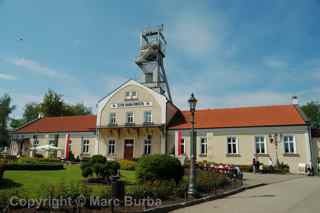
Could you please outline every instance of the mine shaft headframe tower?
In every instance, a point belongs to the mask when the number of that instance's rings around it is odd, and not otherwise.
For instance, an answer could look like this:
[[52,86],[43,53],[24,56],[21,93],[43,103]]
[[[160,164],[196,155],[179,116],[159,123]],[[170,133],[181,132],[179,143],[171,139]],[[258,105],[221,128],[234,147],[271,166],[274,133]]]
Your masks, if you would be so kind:
[[164,28],[162,24],[160,26],[149,28],[145,28],[143,32],[140,35],[140,51],[138,56],[135,62],[139,67],[142,71],[141,82],[146,86],[167,97],[171,102],[172,100],[171,95],[169,87],[163,62],[163,60],[165,57],[165,52],[167,43],[163,33]]

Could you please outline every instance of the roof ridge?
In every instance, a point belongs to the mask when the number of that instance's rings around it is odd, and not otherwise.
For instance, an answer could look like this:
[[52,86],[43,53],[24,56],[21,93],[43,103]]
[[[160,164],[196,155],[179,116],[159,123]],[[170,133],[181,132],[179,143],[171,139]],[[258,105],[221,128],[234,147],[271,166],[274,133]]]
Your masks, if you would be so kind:
[[[195,110],[198,111],[202,111],[219,110],[223,110],[240,109],[246,109],[250,108],[248,109],[255,108],[262,108],[279,107],[283,107],[288,106],[286,107],[295,106],[292,104],[281,104],[277,105],[268,105],[252,106],[243,106],[235,107],[213,108],[202,108]],[[189,112],[189,110],[183,110],[183,109],[180,111],[185,112]]]

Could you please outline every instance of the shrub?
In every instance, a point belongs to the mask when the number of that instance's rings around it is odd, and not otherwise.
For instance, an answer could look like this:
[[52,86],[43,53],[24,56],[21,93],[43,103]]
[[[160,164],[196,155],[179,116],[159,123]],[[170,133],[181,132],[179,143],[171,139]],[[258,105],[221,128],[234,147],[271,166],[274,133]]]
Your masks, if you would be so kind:
[[82,169],[82,176],[86,178],[93,175],[93,172],[91,168],[90,167],[86,167]]
[[242,173],[243,172],[252,172],[253,170],[252,165],[239,165],[239,167]]
[[64,169],[64,167],[62,163],[36,163],[8,163],[5,167],[6,170],[60,170]]
[[121,160],[119,161],[120,165],[120,169],[123,170],[135,170],[137,163],[135,161],[127,160]]
[[107,161],[105,157],[101,155],[95,155],[90,158],[92,159],[88,159],[93,163],[102,163],[103,164]]
[[0,159],[0,179],[2,179],[5,168],[5,162],[4,161]]
[[207,171],[197,170],[196,183],[196,185],[197,191],[207,193],[213,191],[214,189],[222,187],[230,183],[230,181],[225,175],[209,171]]
[[142,182],[144,181],[167,180],[172,180],[172,179],[177,183],[182,179],[183,175],[183,168],[181,165],[179,160],[173,156],[167,155],[156,154],[156,155],[145,156],[141,158],[140,159],[137,164],[136,171],[136,175],[138,180]]
[[118,162],[114,161],[107,161],[105,157],[101,155],[96,155],[91,158],[90,159],[85,161],[81,161],[80,167],[82,171],[82,176],[85,177],[92,176],[94,172],[97,178],[105,179],[105,178],[109,179],[111,175],[115,175],[120,168],[120,164]]
[[[57,184],[46,184],[41,186],[40,188],[41,188],[38,192],[38,196],[42,199],[67,199],[71,198],[72,199],[76,199],[80,196],[86,198],[87,202],[88,201],[90,196],[92,193],[92,189],[85,185],[80,183],[81,182],[70,182],[64,183],[66,182],[61,182]],[[49,203],[45,202],[42,204],[47,205]],[[61,205],[64,205],[62,202]],[[68,205],[67,202],[65,205]],[[71,206],[67,206],[65,207],[69,207]],[[45,207],[47,206],[42,206]]]
[[141,199],[149,197],[149,198],[162,199],[164,200],[169,198],[170,197],[175,195],[175,192],[176,184],[173,180],[169,181],[168,180],[164,181],[146,182],[140,185],[136,185],[130,188],[132,189],[126,194],[133,197],[136,199]]
[[22,157],[12,162],[19,164],[32,163],[32,164],[49,163],[60,163],[61,161],[55,158],[41,158],[33,157],[35,158],[26,157]]

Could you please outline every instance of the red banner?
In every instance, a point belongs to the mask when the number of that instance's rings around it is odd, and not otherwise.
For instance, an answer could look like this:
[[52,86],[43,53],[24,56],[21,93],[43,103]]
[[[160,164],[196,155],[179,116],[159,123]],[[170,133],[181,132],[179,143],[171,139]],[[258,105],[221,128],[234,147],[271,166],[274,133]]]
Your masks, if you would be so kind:
[[70,149],[71,141],[70,134],[68,134],[66,138],[66,160],[69,160],[70,154]]

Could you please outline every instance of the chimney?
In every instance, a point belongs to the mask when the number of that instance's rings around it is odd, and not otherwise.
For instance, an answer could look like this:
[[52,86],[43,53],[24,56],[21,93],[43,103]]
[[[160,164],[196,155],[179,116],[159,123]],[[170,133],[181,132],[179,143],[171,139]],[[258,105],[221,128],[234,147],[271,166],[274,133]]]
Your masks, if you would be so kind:
[[298,105],[299,100],[298,102],[298,96],[292,96],[292,104],[294,105]]

